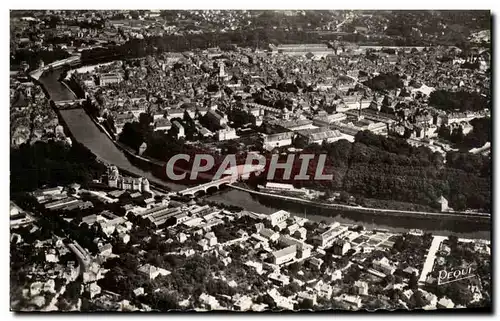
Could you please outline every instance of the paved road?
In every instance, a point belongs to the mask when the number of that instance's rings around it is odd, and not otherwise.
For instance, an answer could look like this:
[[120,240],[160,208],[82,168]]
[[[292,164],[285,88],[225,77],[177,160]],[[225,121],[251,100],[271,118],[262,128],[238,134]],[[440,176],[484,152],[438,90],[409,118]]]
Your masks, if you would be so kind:
[[431,272],[434,265],[434,262],[436,258],[436,253],[438,250],[443,240],[447,239],[447,237],[443,236],[434,236],[425,261],[420,277],[419,282],[423,283],[427,280],[427,275]]

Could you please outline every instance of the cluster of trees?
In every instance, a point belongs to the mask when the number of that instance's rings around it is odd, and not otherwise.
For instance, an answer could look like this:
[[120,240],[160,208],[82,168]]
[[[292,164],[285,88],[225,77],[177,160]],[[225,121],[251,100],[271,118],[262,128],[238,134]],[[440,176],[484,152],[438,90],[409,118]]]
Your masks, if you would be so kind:
[[41,60],[46,64],[52,63],[52,62],[64,59],[69,57],[70,55],[67,51],[59,48],[55,48],[51,51],[42,49],[35,50],[27,49],[20,49],[16,51],[14,55],[10,59],[10,65],[12,66],[21,64],[24,60],[29,66],[31,70],[37,69]]
[[64,311],[68,310],[68,308],[76,304],[81,297],[82,288],[82,284],[81,280],[77,280],[70,282],[66,285],[66,289],[65,291],[58,299],[57,305],[60,310]]
[[[407,166],[424,167],[432,165],[439,165],[443,158],[440,154],[427,153],[428,149],[424,147],[416,148],[415,152],[409,155],[392,153],[384,150],[380,148],[373,147],[360,143],[354,143],[351,156],[351,165],[366,164],[387,166]],[[378,153],[381,149],[383,153]],[[429,154],[428,158],[426,154]]]
[[[143,264],[147,263],[157,267],[161,267],[170,270],[174,270],[183,265],[183,257],[165,253],[178,249],[180,245],[178,242],[168,243],[163,240],[152,231],[138,226],[135,226],[131,234],[131,239],[129,243],[125,244],[115,239],[113,241],[113,252],[120,256],[109,260],[104,263],[104,268],[111,269],[106,275],[106,277],[97,283],[103,288],[128,297],[134,297],[132,291],[139,287],[143,287],[145,291],[149,293],[165,284],[165,278],[161,277],[156,278],[154,281],[145,276],[138,273],[138,268]],[[146,304],[150,304],[153,308],[158,309],[158,304],[166,300],[171,303],[165,306],[175,310],[177,306],[174,301],[168,300],[169,296],[164,293],[148,295]],[[132,246],[132,244],[139,244],[141,249],[145,250],[147,254],[141,258],[137,247]],[[165,230],[168,238],[168,230]],[[150,239],[147,242],[143,239]]]
[[438,136],[447,140],[454,144],[460,144],[464,142],[465,136],[463,132],[463,129],[460,127],[455,128],[452,130],[444,125],[442,125],[438,130]]
[[[194,121],[186,110],[184,113],[182,120],[178,120],[182,125],[184,127],[185,135],[187,140],[194,140],[198,138],[198,131],[197,129]],[[174,120],[176,119],[172,119],[172,121]]]
[[137,272],[138,264],[137,258],[131,257],[129,253],[121,254],[124,258],[113,259],[106,262],[105,267],[110,269],[104,278],[98,281],[98,285],[107,290],[129,297],[133,297],[133,290],[142,286],[148,288],[148,279]]
[[[333,175],[333,180],[314,180],[319,163],[320,154],[319,153],[315,155],[315,157],[309,161],[306,172],[309,177],[308,179],[300,179],[296,177],[301,171],[303,161],[299,158],[301,154],[311,154],[315,152],[304,149],[302,152],[295,154],[294,160],[289,177],[285,177],[286,170],[282,168],[275,169],[273,181],[283,183],[292,184],[299,188],[302,187],[312,187],[318,189],[333,190],[341,188],[343,178],[348,167],[336,166],[333,164],[335,160],[332,158],[326,158],[321,175]],[[267,161],[263,173],[255,179],[252,176],[249,182],[251,185],[260,184],[264,184],[269,171],[272,155],[268,154],[266,157]],[[286,163],[288,155],[284,154],[279,156],[278,163]],[[340,145],[335,142],[333,146]]]
[[482,147],[487,142],[491,142],[492,140],[491,118],[476,118],[470,121],[470,123],[473,127],[473,130],[466,135],[465,136],[461,127],[457,127],[452,131],[445,126],[441,126],[438,132],[439,136],[453,143],[460,148],[469,148]]
[[[145,55],[170,51],[179,52],[218,46],[230,49],[235,45],[242,47],[257,47],[264,48],[270,43],[276,44],[299,43],[317,43],[338,40],[356,42],[368,42],[368,38],[364,35],[348,33],[341,34],[333,32],[314,32],[315,28],[326,24],[331,17],[328,13],[317,11],[310,11],[302,15],[286,16],[276,12],[266,11],[254,14],[251,18],[252,23],[247,27],[234,31],[222,33],[204,32],[200,34],[168,35],[147,37],[143,39],[132,39],[122,45],[99,49],[85,50],[82,54],[82,61],[91,61],[113,59],[113,57],[130,58],[144,57]],[[413,23],[394,18],[394,12],[388,17],[391,22],[383,37],[370,37],[370,42],[381,45],[421,45],[428,44],[432,41],[415,35],[412,29]],[[175,21],[184,25],[184,29],[197,29],[203,31],[205,27],[210,28],[210,22],[207,26],[207,21],[201,21],[201,26],[194,26],[194,22],[201,17],[193,16],[186,20],[180,22],[176,12],[169,12],[161,13],[165,19]],[[464,39],[462,38],[457,39],[453,38],[447,39],[453,44]],[[286,28],[296,28],[293,33],[287,32]],[[135,11],[130,13],[138,17],[138,13]],[[58,21],[49,22],[56,25]]]
[[[491,210],[491,161],[489,157],[467,153],[449,152],[445,163],[442,155],[425,147],[413,147],[401,138],[379,136],[367,131],[357,133],[354,144],[344,140],[318,145],[303,146],[305,153],[328,154],[324,173],[334,175],[333,181],[320,181],[308,180],[302,181],[281,179],[283,170],[276,171],[275,180],[281,182],[292,183],[297,187],[320,189],[344,190],[359,200],[366,198],[371,199],[362,203],[376,207],[375,200],[381,200],[380,206],[388,206],[387,201],[394,201],[394,207],[410,203],[416,203],[428,209],[438,208],[437,199],[442,195],[448,199],[450,206],[457,210],[463,210],[469,208]],[[317,161],[312,160],[307,173],[313,177],[317,166]],[[300,170],[301,162],[297,161],[292,170],[292,179]],[[262,178],[252,180],[258,184],[263,184]],[[286,162],[285,158],[279,162]]]
[[351,167],[344,179],[344,183],[343,187],[349,192],[356,195],[362,195],[368,198],[387,200],[395,200],[401,202],[422,203],[436,207],[436,201],[441,193],[435,191],[435,187],[432,185],[433,181],[429,179],[406,175],[405,167],[383,166],[366,166],[356,165]]
[[[296,153],[291,171],[290,178],[284,179],[285,169],[276,169],[273,181],[292,184],[299,188],[304,187],[319,189],[332,190],[341,189],[344,176],[349,166],[349,161],[352,145],[348,140],[341,140],[331,143],[324,142],[322,145],[312,144],[308,145],[301,137],[295,139],[293,143],[296,148],[302,148],[301,152]],[[319,159],[319,155],[326,154],[327,156],[322,174],[326,175],[333,174],[333,180],[329,180],[315,181],[311,179],[303,180],[295,179],[295,176],[299,175],[302,165],[301,154],[313,154],[316,156],[309,161],[306,173],[311,178],[315,177]],[[259,184],[265,184],[265,178],[268,174],[270,162],[272,154],[265,154],[267,160],[263,174],[257,177],[250,175],[249,185],[255,186]],[[282,154],[279,158],[278,163],[286,163],[288,155]]]
[[75,47],[79,47],[83,44],[89,45],[93,45],[97,43],[98,42],[94,39],[76,39],[73,37],[68,35],[65,35],[61,36],[55,36],[49,37],[46,39],[44,39],[44,43],[49,44],[58,45],[62,45],[70,43],[71,43],[72,40]]
[[[446,166],[442,164],[443,158],[437,153],[432,153],[429,149],[421,147],[417,148],[409,146],[405,141],[399,139],[400,146],[390,144],[391,138],[378,137],[370,133],[362,134],[372,136],[373,140],[357,139],[351,154],[349,171],[344,179],[343,189],[353,194],[378,199],[388,199],[406,202],[417,203],[437,207],[436,200],[442,195],[449,200],[450,206],[457,210],[463,210],[469,208],[482,209],[487,211],[491,209],[491,199],[490,195],[491,179],[489,174],[491,170],[491,163],[486,157],[462,153],[449,153]],[[376,146],[376,140],[384,141],[384,145]],[[468,184],[462,184],[465,180]]]
[[234,108],[227,111],[229,112],[227,113],[229,121],[233,122],[233,127],[238,128],[242,128],[244,124],[245,125],[249,123],[254,123],[255,121],[255,116],[247,112],[240,109]]
[[[175,269],[163,285],[169,289],[178,293],[177,298],[186,298],[192,295],[195,299],[196,306],[196,299],[203,293],[207,293],[211,295],[227,295],[231,296],[235,294],[237,289],[232,288],[224,281],[212,278],[211,274],[224,270],[228,270],[232,268],[231,266],[226,267],[218,258],[213,255],[207,255],[203,256],[197,255],[193,255],[185,260],[181,268]],[[237,265],[241,268],[242,278],[246,274],[245,267],[242,263]],[[159,308],[163,311],[165,308]]]
[[[193,153],[184,143],[185,139],[183,138],[177,139],[174,125],[169,132],[165,132],[154,131],[151,125],[152,117],[144,113],[140,115],[139,122],[126,123],[117,139],[122,143],[136,151],[138,151],[139,147],[145,142],[147,144],[147,148],[144,154],[146,156],[163,161],[167,161],[171,157],[176,154],[183,153]],[[177,118],[184,126],[186,135],[194,136],[194,123],[190,118],[185,121]]]
[[478,62],[473,62],[475,63],[470,62],[466,62],[461,65],[461,68],[474,70],[478,70],[480,67],[480,63]]
[[[385,34],[396,37],[402,37],[405,39],[416,41],[420,40],[435,43],[453,45],[467,41],[467,36],[471,30],[490,29],[490,18],[488,13],[479,11],[474,13],[455,10],[453,11],[438,11],[432,12],[402,11],[387,13],[382,13],[389,21],[387,27],[384,31]],[[450,26],[444,30],[443,25]],[[413,30],[417,25],[418,31]]]
[[487,118],[478,118],[474,119],[469,122],[473,127],[473,129],[464,139],[464,144],[469,147],[479,147],[483,146],[487,142],[492,142],[492,121],[489,117]]
[[119,136],[119,141],[124,144],[137,151],[143,142],[147,142],[149,136],[151,136],[153,132],[153,129],[151,125],[152,118],[149,114],[143,113],[139,116],[139,121],[137,122],[126,123],[123,128]]
[[[403,139],[392,137],[385,137],[374,134],[369,131],[359,131],[355,137],[355,143],[353,147],[350,159],[351,163],[369,163],[373,164],[384,163],[392,165],[400,165],[405,166],[409,165],[418,166],[426,166],[433,165],[438,166],[442,163],[443,159],[440,154],[422,146],[418,147],[411,146]],[[379,150],[385,153],[374,153],[370,156],[370,148]],[[376,160],[373,159],[375,156]]]
[[488,156],[484,156],[480,154],[476,154],[464,153],[456,151],[452,151],[447,153],[447,166],[453,168],[482,177],[487,177],[491,176],[491,158]]
[[392,90],[398,88],[403,88],[403,83],[401,79],[397,74],[393,74],[382,73],[364,82],[364,86],[365,85],[373,90],[377,91],[381,91]]
[[[88,50],[84,50],[81,57],[82,63],[93,63],[109,61],[117,59],[134,58],[144,57],[155,53],[170,52],[180,52],[201,49],[205,49],[216,46],[223,47],[229,49],[233,46],[259,48],[267,48],[268,44],[321,43],[336,40],[341,37],[345,41],[361,41],[368,38],[358,35],[340,35],[333,33],[323,33],[309,32],[302,30],[298,30],[291,33],[284,30],[271,28],[255,29],[251,28],[246,30],[239,30],[222,33],[207,33],[195,34],[175,35],[153,36],[142,39],[131,39],[122,45],[111,45],[105,48],[95,48]],[[384,43],[380,43],[380,45],[410,44],[406,41],[389,41],[389,43],[386,38]]]
[[366,207],[381,208],[390,208],[408,211],[414,211],[431,212],[435,210],[435,207],[428,206],[428,205],[398,201],[392,200],[372,199],[358,196],[356,199],[356,204]]
[[126,123],[123,128],[119,136],[118,137],[118,141],[122,143],[135,150],[137,150],[145,140],[144,135],[138,122],[133,122],[129,123]]
[[[394,201],[398,204],[411,203],[419,204],[428,208],[438,208],[437,199],[442,195],[449,200],[450,206],[457,210],[471,208],[489,211],[491,207],[491,161],[488,157],[463,153],[448,153],[446,166],[442,155],[425,147],[413,147],[401,138],[379,136],[367,131],[357,133],[354,144],[344,140],[331,143],[307,145],[302,141],[303,153],[324,154],[328,155],[323,174],[333,174],[333,181],[295,180],[283,179],[284,170],[277,169],[274,181],[292,183],[297,187],[306,187],[323,189],[344,190],[357,199],[369,198],[384,201]],[[194,154],[193,148],[186,148],[182,141],[168,134],[152,132],[149,119],[141,116],[141,120],[137,123],[126,124],[119,140],[135,150],[145,141],[148,146],[145,155],[162,160],[169,159],[173,154],[182,153]],[[477,136],[484,138],[491,134],[486,132],[489,124],[484,121],[478,121]],[[296,156],[290,179],[299,174],[303,162]],[[318,163],[318,158],[314,158],[309,164],[307,174],[314,177]],[[267,168],[262,176],[251,178],[251,184],[262,184],[267,173]],[[279,160],[286,163],[286,156]],[[465,180],[469,184],[462,184]],[[296,145],[301,143],[296,141]]]
[[[282,92],[289,93],[298,93],[299,89],[299,88],[296,84],[292,83],[284,82],[279,82],[279,83],[271,85],[269,89],[276,89]],[[279,73],[280,77],[284,77],[284,76],[283,72],[279,72],[282,70],[278,69],[278,75]]]
[[460,281],[458,282],[453,282],[436,287],[434,293],[439,297],[445,296],[451,299],[455,304],[459,304],[465,306],[467,306],[473,298],[472,294],[465,283]]
[[436,90],[431,93],[429,97],[429,104],[435,107],[445,111],[453,111],[458,110],[463,112],[466,111],[477,111],[482,110],[486,108],[491,108],[491,105],[487,98],[475,92],[459,91],[454,92],[445,90]]
[[105,169],[104,165],[96,161],[96,158],[86,147],[75,141],[71,147],[62,142],[54,141],[37,142],[32,145],[24,143],[17,149],[11,147],[10,162],[10,168],[11,192],[31,191],[46,185],[50,186],[63,185],[67,185],[75,182],[80,183],[83,187],[87,185],[104,173]]
[[429,233],[425,233],[422,237],[409,234],[398,235],[394,240],[394,244],[391,250],[391,260],[396,261],[403,262],[398,271],[402,274],[401,270],[409,266],[416,268],[420,270],[423,266],[424,258],[429,247],[432,241],[432,235]]
[[215,206],[220,208],[235,212],[239,212],[243,210],[244,209],[238,206],[230,205],[222,203],[220,203],[212,201],[208,201],[205,199],[204,199],[200,201],[202,202],[200,203],[206,204],[211,206]]
[[[28,276],[31,266],[45,263],[44,253],[35,248],[29,240],[25,240],[23,245],[16,244],[15,242],[11,242],[10,247],[10,282],[11,288],[10,292],[12,300],[23,297],[21,289],[26,286],[30,279]],[[29,236],[30,232],[25,230],[15,231],[24,237],[25,235]],[[24,306],[27,302],[20,301],[19,306]],[[51,236],[50,231],[47,231],[46,239]],[[33,239],[34,242],[37,239]]]
[[66,77],[71,68],[69,64],[64,64],[61,68],[61,72],[59,78],[58,76],[58,81],[63,81]]

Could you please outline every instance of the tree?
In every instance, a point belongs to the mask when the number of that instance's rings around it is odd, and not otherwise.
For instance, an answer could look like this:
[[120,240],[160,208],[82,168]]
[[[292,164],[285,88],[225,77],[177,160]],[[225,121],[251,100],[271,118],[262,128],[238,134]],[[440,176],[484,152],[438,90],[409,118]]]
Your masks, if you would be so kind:
[[109,130],[113,133],[116,133],[116,129],[114,120],[112,116],[110,115],[108,115],[106,119],[106,125],[107,125]]
[[385,74],[383,73],[379,75],[364,82],[364,86],[365,85],[373,90],[377,91],[381,91],[390,90],[403,87],[403,83],[399,76],[394,74]]
[[51,186],[62,185],[68,185],[75,182],[82,184],[84,186],[90,183],[93,178],[97,178],[105,172],[105,166],[97,162],[95,156],[86,148],[82,145],[76,142],[70,147],[62,142],[55,142],[55,141],[43,142],[39,141],[33,144],[24,144],[16,149],[11,149],[11,160],[10,164],[11,182],[11,192],[31,191],[45,185]]
[[266,294],[265,293],[262,297],[262,303],[267,305],[271,311],[272,310],[276,309],[276,304],[270,295]]
[[289,273],[292,275],[296,275],[301,269],[302,268],[302,264],[298,262],[294,262],[288,266]]
[[405,250],[407,246],[407,245],[403,236],[398,235],[394,241],[393,249],[397,251],[397,252],[401,252]]
[[421,308],[427,305],[428,303],[422,295],[421,291],[415,290],[411,298],[411,302],[413,303],[416,308]]
[[357,264],[354,264],[350,266],[346,274],[346,278],[345,279],[347,283],[353,283],[356,281],[358,281],[361,275],[361,271]]
[[61,295],[58,299],[56,305],[59,311],[69,311],[71,308],[72,307],[70,303]]
[[221,280],[217,280],[211,279],[207,282],[206,286],[206,290],[208,294],[213,295],[227,295],[231,296],[235,294],[237,292],[225,282]]
[[297,148],[302,149],[308,146],[307,141],[307,139],[303,136],[298,135],[295,139],[294,137],[293,144],[295,148]]
[[88,298],[84,297],[82,299],[81,308],[80,306],[80,311],[84,312],[88,312],[92,311],[92,305]]
[[390,284],[393,284],[395,282],[395,278],[392,274],[388,274],[383,280],[383,282],[386,286]]
[[449,244],[452,249],[456,248],[458,244],[458,237],[455,235],[449,235],[448,240]]
[[339,200],[345,203],[348,203],[349,201],[350,196],[347,192],[343,191],[341,192],[340,193]]
[[486,105],[486,107],[490,108],[490,104],[487,103],[487,98],[482,96],[476,92],[472,92],[462,91],[452,92],[444,90],[436,90],[431,93],[429,97],[429,103],[435,106],[440,109],[447,111],[452,111],[456,110],[465,111],[476,111],[484,109]]
[[141,128],[145,129],[149,129],[150,125],[153,121],[152,116],[147,113],[141,113],[139,116],[139,123],[141,127]]
[[178,303],[177,305],[178,300],[172,293],[156,292],[152,294],[151,301],[151,307],[156,310],[163,311],[161,312],[166,312],[170,310],[174,310],[179,309]]
[[472,294],[464,282],[460,281],[456,282],[454,282],[447,284],[446,285],[446,294],[455,304],[459,304],[465,306],[473,299]]
[[62,296],[65,299],[69,302],[74,303],[80,298],[82,287],[81,283],[78,281],[72,281],[66,285],[66,289]]
[[[126,123],[123,128],[119,136],[119,141],[124,144],[137,151],[139,147],[145,140],[145,136],[141,126],[137,121],[132,123]],[[143,126],[147,121],[147,117],[143,115]]]
[[418,279],[415,273],[415,272],[411,274],[409,280],[408,285],[410,288],[410,289],[414,290],[418,289]]
[[282,295],[286,297],[288,297],[296,294],[300,291],[300,287],[297,283],[293,282],[291,282],[280,290]]
[[312,301],[308,299],[304,299],[298,303],[297,308],[299,310],[312,310],[314,307],[314,305]]
[[465,135],[464,135],[462,127],[457,127],[459,128],[454,129],[449,138],[451,142],[456,143],[461,143],[464,141]]

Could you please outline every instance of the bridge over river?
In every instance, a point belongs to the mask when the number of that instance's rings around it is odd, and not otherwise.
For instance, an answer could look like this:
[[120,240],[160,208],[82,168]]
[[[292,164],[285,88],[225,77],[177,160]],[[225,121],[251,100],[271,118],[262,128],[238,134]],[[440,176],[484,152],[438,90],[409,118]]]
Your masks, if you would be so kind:
[[55,104],[57,108],[62,109],[70,109],[81,108],[81,103],[85,101],[85,99],[73,99],[75,100],[70,100],[54,101]]
[[[113,142],[108,136],[97,127],[84,110],[80,109],[68,109],[59,111],[64,121],[67,125],[73,136],[77,141],[85,146],[100,159],[107,163],[115,165],[124,170],[146,178],[151,182],[161,186],[166,186],[173,191],[185,191],[191,187],[171,182],[164,181],[133,165],[125,155]],[[459,236],[471,238],[483,238],[488,239],[490,234],[490,228],[483,224],[479,225],[472,222],[448,222],[444,220],[429,220],[425,222],[420,219],[408,217],[400,217],[396,220],[390,217],[366,215],[354,219],[351,214],[338,211],[327,216],[308,213],[308,219],[333,221],[344,223],[361,224],[370,229],[376,228],[389,229],[396,232],[401,232],[416,228],[424,229],[434,234],[443,235],[455,234]],[[284,203],[275,201],[264,203],[246,192],[230,188],[227,192],[207,196],[208,200],[234,206],[238,206],[250,211],[269,214],[284,208]],[[64,85],[58,81],[60,71],[55,70],[42,76],[39,80],[54,101],[75,100],[74,94]],[[304,215],[304,210],[294,204],[286,209],[296,215]],[[213,186],[206,185],[206,191]],[[225,185],[220,183],[219,187]]]
[[226,176],[226,177],[203,184],[192,187],[190,187],[184,190],[178,192],[178,194],[185,196],[193,196],[197,194],[198,193],[206,193],[211,190],[217,190],[223,185],[228,185],[236,181],[232,176]]
[[[74,138],[80,143],[88,148],[102,161],[108,164],[113,164],[124,170],[146,178],[151,182],[159,185],[166,186],[172,190],[177,191],[185,188],[185,186],[164,181],[152,175],[152,173],[145,171],[133,165],[121,150],[119,150],[107,135],[102,132],[93,122],[87,114],[82,108],[71,108],[69,109],[60,109],[60,113],[63,119]],[[60,71],[56,70],[48,73],[39,79],[40,83],[44,86],[54,102],[71,102],[76,100],[74,94],[64,85],[58,81]]]
[[263,166],[247,164],[248,165],[240,165],[232,167],[226,170],[222,176],[224,176],[221,179],[217,179],[203,184],[192,187],[190,187],[178,192],[178,194],[185,196],[193,196],[202,194],[206,194],[211,191],[216,191],[225,185],[229,185],[237,181],[241,178],[245,179],[253,172],[257,172],[263,170]]
[[43,74],[44,72],[48,71],[52,68],[57,68],[62,66],[66,64],[72,66],[76,65],[76,64],[80,63],[80,56],[78,55],[74,55],[65,59],[56,61],[49,64],[41,68],[34,70],[30,72],[30,76],[37,80],[39,80]]

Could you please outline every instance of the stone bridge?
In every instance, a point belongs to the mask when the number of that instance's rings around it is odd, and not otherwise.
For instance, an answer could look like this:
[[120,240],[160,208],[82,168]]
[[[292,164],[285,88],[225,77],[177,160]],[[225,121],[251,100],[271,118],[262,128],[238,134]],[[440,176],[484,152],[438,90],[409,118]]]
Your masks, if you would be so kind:
[[68,109],[79,108],[81,107],[80,104],[87,99],[72,99],[74,100],[70,100],[54,101],[54,102],[57,108],[62,109]]
[[216,191],[222,186],[231,184],[235,182],[237,178],[232,176],[227,176],[217,180],[215,180],[207,183],[192,187],[188,188],[178,192],[178,194],[179,194],[183,196],[194,196],[197,194],[205,194],[209,192],[210,191]]
[[78,64],[80,61],[80,55],[73,55],[75,56],[68,57],[68,58],[53,62],[43,67],[30,72],[30,76],[36,79],[37,80],[40,78],[44,71],[46,71],[50,69],[50,67],[55,68],[56,68],[65,64],[67,64],[71,66],[74,65]]
[[252,172],[258,172],[264,170],[264,165],[247,165],[243,164],[232,167],[226,170],[223,175],[226,175],[219,180],[215,180],[207,183],[192,187],[186,189],[178,192],[178,194],[183,196],[186,195],[194,196],[196,194],[205,194],[212,191],[217,191],[221,186],[225,185],[229,185],[239,180],[240,179],[244,180],[248,179]]

